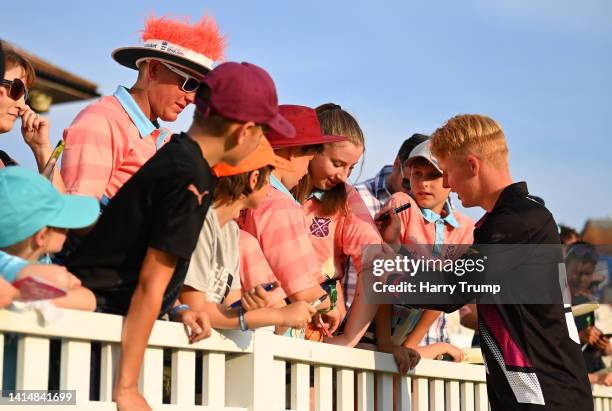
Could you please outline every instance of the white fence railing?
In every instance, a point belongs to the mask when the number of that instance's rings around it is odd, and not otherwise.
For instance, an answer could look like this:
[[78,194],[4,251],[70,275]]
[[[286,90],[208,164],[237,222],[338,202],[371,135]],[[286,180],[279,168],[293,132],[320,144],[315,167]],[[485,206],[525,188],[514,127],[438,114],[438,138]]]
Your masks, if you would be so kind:
[[[155,410],[215,410],[219,411],[330,410],[376,410],[381,411],[396,410],[437,411],[442,410],[481,411],[488,410],[484,367],[476,365],[424,360],[408,376],[398,377],[393,357],[387,354],[298,340],[275,335],[265,330],[244,333],[239,331],[213,332],[213,337],[189,346],[182,324],[158,321],[149,342],[140,379],[141,391]],[[28,406],[27,410],[116,410],[112,398],[113,377],[117,363],[122,317],[103,314],[64,310],[61,320],[43,327],[36,312],[21,313],[0,309],[0,353],[4,353],[9,333],[17,334],[16,390],[48,390],[49,384],[50,344],[50,339],[61,339],[61,353],[59,357],[59,389],[77,391],[77,405],[55,406],[46,405]],[[99,393],[99,401],[89,401],[91,348],[93,342],[100,342],[100,364],[94,377]],[[594,390],[595,411],[612,410],[612,389],[599,387]],[[0,371],[4,356],[0,354]]]

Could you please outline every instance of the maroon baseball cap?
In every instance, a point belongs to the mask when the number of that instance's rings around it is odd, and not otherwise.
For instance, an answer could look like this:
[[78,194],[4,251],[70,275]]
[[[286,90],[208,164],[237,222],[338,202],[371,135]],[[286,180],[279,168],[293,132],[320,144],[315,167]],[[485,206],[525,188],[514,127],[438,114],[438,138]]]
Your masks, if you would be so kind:
[[295,105],[279,105],[279,113],[291,123],[296,131],[295,138],[288,138],[274,129],[270,129],[266,134],[268,140],[274,149],[329,143],[348,140],[345,136],[326,135],[322,134],[319,120],[314,109],[305,106]]
[[278,102],[275,84],[269,74],[263,69],[253,64],[248,63],[226,62],[218,66],[205,76],[202,82],[208,86],[210,93],[206,99],[196,95],[196,107],[206,115],[212,110],[222,117],[235,121],[246,122],[252,121],[258,124],[264,124],[287,138],[294,138],[296,129],[279,113]]

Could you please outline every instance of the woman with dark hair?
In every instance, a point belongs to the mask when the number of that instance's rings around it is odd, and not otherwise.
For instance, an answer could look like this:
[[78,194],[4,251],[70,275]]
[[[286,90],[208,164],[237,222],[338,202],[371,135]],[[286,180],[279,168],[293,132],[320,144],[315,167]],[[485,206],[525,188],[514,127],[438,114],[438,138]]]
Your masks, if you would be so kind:
[[[17,290],[8,282],[4,278],[0,277],[0,308],[3,308],[11,304],[12,300],[17,295]],[[4,56],[2,44],[0,40],[0,77],[4,79]],[[0,149],[0,156],[2,152]]]
[[[37,164],[39,171],[42,171],[45,165],[51,156],[53,149],[49,137],[49,120],[36,114],[26,103],[28,95],[28,90],[33,84],[35,80],[35,71],[31,63],[12,48],[5,47],[2,59],[5,71],[1,81],[0,94],[0,133],[7,133],[12,129],[18,117],[22,119],[21,131],[24,141],[31,149]],[[0,168],[18,164],[5,152],[0,150]],[[56,188],[62,192],[64,191],[64,185],[59,173],[54,173],[52,181]]]

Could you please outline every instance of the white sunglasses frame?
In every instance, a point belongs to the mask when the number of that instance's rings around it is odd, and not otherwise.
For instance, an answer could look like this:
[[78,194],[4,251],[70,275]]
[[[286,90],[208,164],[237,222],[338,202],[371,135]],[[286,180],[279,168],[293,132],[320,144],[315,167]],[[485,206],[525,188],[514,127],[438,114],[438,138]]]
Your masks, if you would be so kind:
[[[200,84],[201,84],[200,80],[192,75],[189,74],[170,64],[160,60],[158,61],[165,67],[176,74],[177,74],[184,78],[183,84],[181,86],[181,90],[188,93],[195,93],[198,89]],[[198,88],[197,86],[194,90],[188,91],[190,90],[185,90],[184,86],[189,79],[193,79],[194,80],[198,83]]]

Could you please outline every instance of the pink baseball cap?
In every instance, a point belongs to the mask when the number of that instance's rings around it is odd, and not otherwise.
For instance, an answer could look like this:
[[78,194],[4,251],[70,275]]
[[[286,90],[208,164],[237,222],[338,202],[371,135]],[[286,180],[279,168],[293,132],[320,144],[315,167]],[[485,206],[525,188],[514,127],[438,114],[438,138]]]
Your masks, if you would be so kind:
[[209,97],[205,98],[198,93],[195,102],[197,108],[207,116],[211,109],[222,117],[232,120],[244,122],[252,121],[258,124],[264,124],[287,138],[295,138],[295,130],[292,124],[279,113],[278,101],[275,84],[269,74],[263,69],[251,63],[226,62],[216,67],[201,81],[207,85],[210,91]]
[[274,149],[329,143],[348,140],[345,136],[326,135],[322,134],[320,124],[315,110],[309,107],[297,105],[279,105],[279,113],[292,124],[296,131],[295,138],[289,138],[273,129],[269,130],[266,134],[268,140]]

